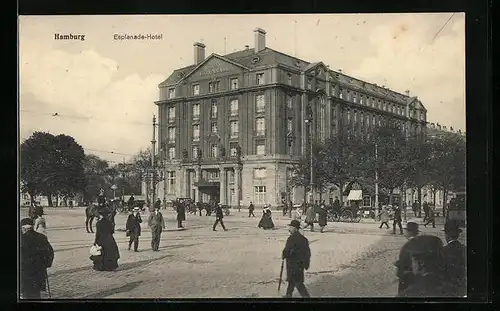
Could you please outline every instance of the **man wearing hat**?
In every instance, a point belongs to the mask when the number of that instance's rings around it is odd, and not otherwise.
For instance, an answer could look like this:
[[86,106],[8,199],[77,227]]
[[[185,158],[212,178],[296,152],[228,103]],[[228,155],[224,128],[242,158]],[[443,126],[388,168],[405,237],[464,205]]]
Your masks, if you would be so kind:
[[46,290],[47,274],[46,269],[52,266],[52,264],[54,257],[54,252],[52,247],[48,241],[45,235],[39,233],[33,230],[34,221],[30,218],[23,218],[20,224],[21,228],[20,247],[20,277],[21,295],[23,299],[40,299],[41,297],[40,292]]
[[134,252],[138,252],[139,238],[140,234],[141,236],[141,226],[142,220],[140,214],[140,208],[138,207],[134,207],[133,209],[133,213],[129,215],[126,224],[126,230],[127,230],[126,234],[130,237],[129,241],[128,250],[130,250],[133,242],[134,244]]
[[290,235],[287,240],[285,247],[282,253],[282,258],[286,260],[287,277],[288,285],[285,297],[291,298],[294,290],[296,287],[302,297],[310,297],[310,296],[304,284],[304,269],[309,270],[311,254],[308,239],[299,232],[300,226],[300,222],[296,220],[292,220],[289,225],[289,229]]
[[155,205],[154,212],[150,213],[150,215],[148,221],[148,225],[150,226],[152,234],[152,238],[151,245],[153,251],[158,251],[159,247],[162,230],[165,229],[165,222],[162,214],[160,211],[161,206]]
[[396,234],[396,226],[398,226],[400,230],[400,234],[402,235],[404,234],[403,230],[402,225],[401,209],[400,209],[399,205],[395,205],[393,224],[393,234]]
[[220,223],[224,231],[228,231],[225,226],[223,220],[224,214],[223,216],[222,204],[220,203],[218,203],[215,209],[216,217],[216,219],[213,226],[213,231],[216,231],[216,226]]
[[446,278],[443,278],[443,272],[445,265],[445,261],[443,253],[443,243],[439,237],[428,235],[422,235],[414,238],[408,250],[411,262],[412,283],[408,285],[405,289],[397,294],[401,297],[441,297],[452,296],[453,290]]
[[398,293],[400,293],[406,289],[413,281],[412,264],[411,256],[410,251],[414,242],[414,238],[418,236],[419,232],[418,224],[416,221],[410,220],[407,224],[405,228],[405,235],[408,240],[403,246],[400,251],[398,260],[395,264],[397,268],[397,277],[399,278]]
[[459,227],[458,221],[449,221],[445,224],[444,231],[447,244],[444,248],[444,254],[446,261],[446,272],[447,276],[454,287],[456,296],[462,296],[466,295],[466,251],[467,253],[466,247],[458,241],[459,236],[462,231]]

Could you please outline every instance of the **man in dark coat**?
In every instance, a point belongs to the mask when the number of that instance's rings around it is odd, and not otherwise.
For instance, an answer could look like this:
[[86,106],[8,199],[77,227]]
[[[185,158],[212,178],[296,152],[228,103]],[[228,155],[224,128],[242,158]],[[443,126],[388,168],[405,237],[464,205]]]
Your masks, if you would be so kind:
[[25,218],[21,220],[20,255],[20,277],[21,295],[23,299],[40,299],[41,295],[40,292],[46,290],[47,274],[46,269],[52,266],[52,264],[54,257],[54,252],[52,247],[48,241],[46,236],[33,230],[33,222],[31,218]]
[[446,262],[446,274],[454,288],[454,296],[458,296],[462,297],[466,295],[466,279],[467,275],[466,268],[466,255],[467,251],[465,246],[458,241],[459,236],[462,231],[459,227],[457,222],[450,221],[445,224],[444,231],[447,244],[444,248],[444,255]]
[[222,204],[220,203],[219,202],[215,210],[216,215],[216,219],[213,226],[213,231],[216,231],[216,226],[220,223],[224,231],[228,231],[227,230],[224,224],[223,220],[224,214],[223,216]]
[[139,238],[140,234],[141,236],[141,226],[142,220],[140,214],[140,210],[137,206],[133,209],[133,213],[129,215],[127,220],[126,227],[126,234],[130,237],[129,241],[128,250],[130,250],[132,245],[133,242],[134,244],[134,252],[138,252]]
[[402,290],[398,292],[398,297],[447,297],[452,296],[453,292],[452,288],[445,278],[443,273],[445,265],[445,261],[443,251],[443,243],[439,237],[428,235],[414,237],[411,244],[407,249],[411,264],[412,283]]
[[406,231],[406,236],[408,240],[403,246],[400,251],[398,260],[395,264],[397,268],[397,277],[399,278],[398,293],[400,293],[408,287],[413,281],[412,264],[410,250],[414,242],[414,238],[419,235],[418,223],[413,221],[409,221],[405,229]]
[[183,200],[179,200],[176,211],[177,211],[177,216],[178,228],[184,228],[182,224],[182,221],[185,221],[186,217],[185,212],[185,204]]
[[248,217],[252,216],[255,217],[256,217],[254,213],[255,208],[252,202],[251,201],[249,206],[248,210],[249,208],[249,213]]
[[423,221],[425,222],[427,221],[429,217],[429,213],[430,209],[429,208],[429,204],[426,202],[424,202],[423,205],[424,214],[424,218]]
[[162,199],[158,198],[154,205],[154,209],[156,210],[156,209],[160,210],[161,208],[161,200]]
[[165,229],[165,222],[161,212],[160,213],[160,208],[159,206],[155,206],[155,210],[150,215],[148,220],[148,224],[151,229],[152,234],[152,238],[151,245],[153,251],[158,251],[159,247],[162,230]]
[[326,205],[323,203],[322,203],[317,211],[318,215],[318,224],[320,227],[320,232],[323,233],[324,231],[324,229],[327,224],[327,214]]
[[131,195],[127,203],[129,210],[133,209],[135,203],[135,199],[133,195]]
[[396,234],[396,226],[398,226],[400,230],[400,234],[402,235],[404,234],[402,226],[402,223],[401,210],[397,204],[395,207],[394,213],[393,226],[393,234]]
[[282,258],[286,260],[287,277],[288,285],[285,297],[288,298],[292,297],[293,292],[296,287],[302,297],[310,297],[309,293],[304,285],[304,270],[309,269],[311,254],[308,239],[303,236],[299,231],[300,227],[300,222],[296,220],[292,220],[289,226],[290,235],[287,240],[285,247],[282,253]]

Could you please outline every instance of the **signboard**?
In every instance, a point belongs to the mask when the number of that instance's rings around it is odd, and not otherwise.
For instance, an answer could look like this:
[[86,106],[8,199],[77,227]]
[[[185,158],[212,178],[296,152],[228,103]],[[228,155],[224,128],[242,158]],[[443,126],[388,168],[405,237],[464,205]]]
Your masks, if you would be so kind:
[[116,190],[119,188],[117,186],[113,184],[111,187],[112,190]]
[[206,76],[211,76],[217,74],[223,73],[229,71],[229,68],[222,66],[222,62],[220,61],[214,60],[203,66],[199,70],[199,75],[203,77]]

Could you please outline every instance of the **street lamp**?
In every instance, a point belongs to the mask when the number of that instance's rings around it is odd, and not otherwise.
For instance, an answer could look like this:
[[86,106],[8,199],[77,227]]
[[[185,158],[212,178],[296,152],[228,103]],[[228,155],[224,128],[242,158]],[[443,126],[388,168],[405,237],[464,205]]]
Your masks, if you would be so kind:
[[312,113],[311,111],[309,118],[305,120],[305,123],[309,125],[309,129],[310,153],[310,204],[314,203],[314,187],[313,160],[313,139],[312,122],[313,120]]

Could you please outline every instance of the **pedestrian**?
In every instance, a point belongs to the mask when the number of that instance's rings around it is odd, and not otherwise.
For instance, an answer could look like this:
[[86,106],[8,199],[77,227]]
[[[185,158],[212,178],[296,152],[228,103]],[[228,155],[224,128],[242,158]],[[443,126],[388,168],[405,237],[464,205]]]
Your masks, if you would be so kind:
[[308,239],[299,232],[300,226],[300,222],[296,220],[292,220],[289,225],[289,229],[290,235],[287,240],[281,256],[286,262],[287,279],[288,285],[285,298],[291,298],[294,290],[296,287],[302,297],[310,297],[310,296],[304,284],[304,270],[308,270],[310,265],[310,260],[311,254]]
[[47,273],[47,268],[51,267],[54,259],[54,251],[46,236],[33,230],[34,224],[32,218],[23,218],[20,223],[21,228],[20,247],[20,290],[22,299],[41,299],[41,291],[46,291]]
[[427,211],[426,215],[424,219],[424,227],[427,227],[427,225],[432,224],[432,227],[435,228],[435,220],[434,211],[432,208],[428,207],[427,206]]
[[46,236],[46,222],[43,216],[45,212],[41,211],[37,216],[37,217],[35,220],[34,227],[36,232],[40,233]]
[[404,234],[402,226],[402,223],[401,210],[398,205],[396,205],[394,210],[393,227],[393,234],[396,234],[396,226],[398,226],[400,230],[400,234],[402,235]]
[[293,205],[292,201],[289,201],[288,206],[288,217],[291,218],[292,218],[292,210],[294,205]]
[[254,213],[255,208],[252,202],[250,202],[249,209],[248,207],[249,213],[248,217],[252,216],[255,217],[256,217]]
[[415,221],[409,220],[406,226],[406,237],[408,240],[403,246],[400,251],[398,259],[395,264],[397,268],[397,276],[399,280],[398,289],[398,294],[407,288],[409,284],[411,284],[413,280],[412,265],[410,250],[414,239],[419,234],[418,223]]
[[386,207],[384,205],[381,209],[380,214],[380,219],[381,223],[379,227],[381,229],[384,224],[388,230],[390,228],[388,224],[388,223],[390,219],[389,212],[388,212]]
[[180,228],[184,228],[182,224],[183,220],[184,222],[186,218],[185,211],[185,204],[183,200],[179,200],[179,202],[177,206],[177,227]]
[[302,216],[301,213],[300,205],[294,205],[293,207],[292,220],[297,220],[300,224],[301,216]]
[[324,231],[324,229],[327,224],[327,214],[326,205],[323,203],[321,203],[320,207],[318,210],[318,224],[320,227],[320,232],[323,233]]
[[447,276],[454,288],[454,296],[458,296],[462,297],[466,295],[466,280],[467,274],[466,269],[466,255],[467,251],[465,246],[458,241],[459,236],[462,231],[459,227],[458,223],[454,221],[449,221],[445,224],[444,231],[447,244],[444,248],[444,254],[446,262],[446,272]]
[[154,210],[158,209],[159,211],[161,208],[161,203],[162,203],[160,198],[158,198],[154,205]]
[[198,201],[197,203],[197,207],[199,212],[199,216],[202,216],[202,212],[203,206],[202,202]]
[[306,225],[304,229],[310,227],[311,232],[315,231],[314,230],[314,223],[316,216],[316,212],[314,207],[315,206],[311,204],[307,210],[306,215],[305,221]]
[[264,205],[264,208],[262,217],[258,225],[258,228],[261,228],[265,230],[274,228],[274,224],[271,217],[272,212],[271,211],[267,205]]
[[127,200],[128,209],[131,210],[134,208],[135,203],[135,199],[133,195],[132,194],[129,198],[128,202]]
[[138,252],[139,238],[141,234],[141,225],[142,221],[140,213],[140,209],[138,207],[134,207],[133,210],[132,214],[129,215],[126,224],[126,235],[129,236],[129,240],[128,249],[130,252],[131,248],[133,242],[134,244],[134,252]]
[[412,282],[408,284],[404,289],[398,292],[398,297],[448,297],[453,295],[453,289],[451,285],[444,276],[445,259],[443,253],[444,249],[441,239],[435,236],[427,235],[414,237],[411,244],[407,249],[410,263],[410,270],[407,274],[411,274]]
[[285,199],[282,199],[282,203],[283,211],[282,209],[283,215],[284,216],[286,216],[288,209],[287,203]]
[[220,223],[224,231],[228,231],[227,230],[224,224],[223,220],[224,214],[223,216],[222,204],[220,203],[219,202],[215,210],[216,215],[216,219],[213,226],[213,231],[216,231],[216,226]]
[[424,223],[428,220],[429,216],[429,204],[426,202],[424,202],[423,204],[424,216],[424,220],[423,218]]
[[148,224],[151,229],[152,234],[152,238],[151,245],[153,251],[158,251],[159,247],[162,230],[165,229],[165,222],[162,214],[160,211],[161,206],[155,206],[155,208],[154,212],[150,214],[148,221]]
[[99,271],[112,271],[118,268],[118,260],[120,256],[117,244],[113,236],[114,232],[114,225],[108,217],[111,212],[105,208],[99,210],[98,220],[96,223],[96,231],[94,245],[101,247],[101,255],[97,256],[91,256],[91,260],[93,261],[93,269]]
[[412,205],[412,209],[414,214],[414,217],[417,217],[418,215],[418,204],[416,200],[415,200]]

